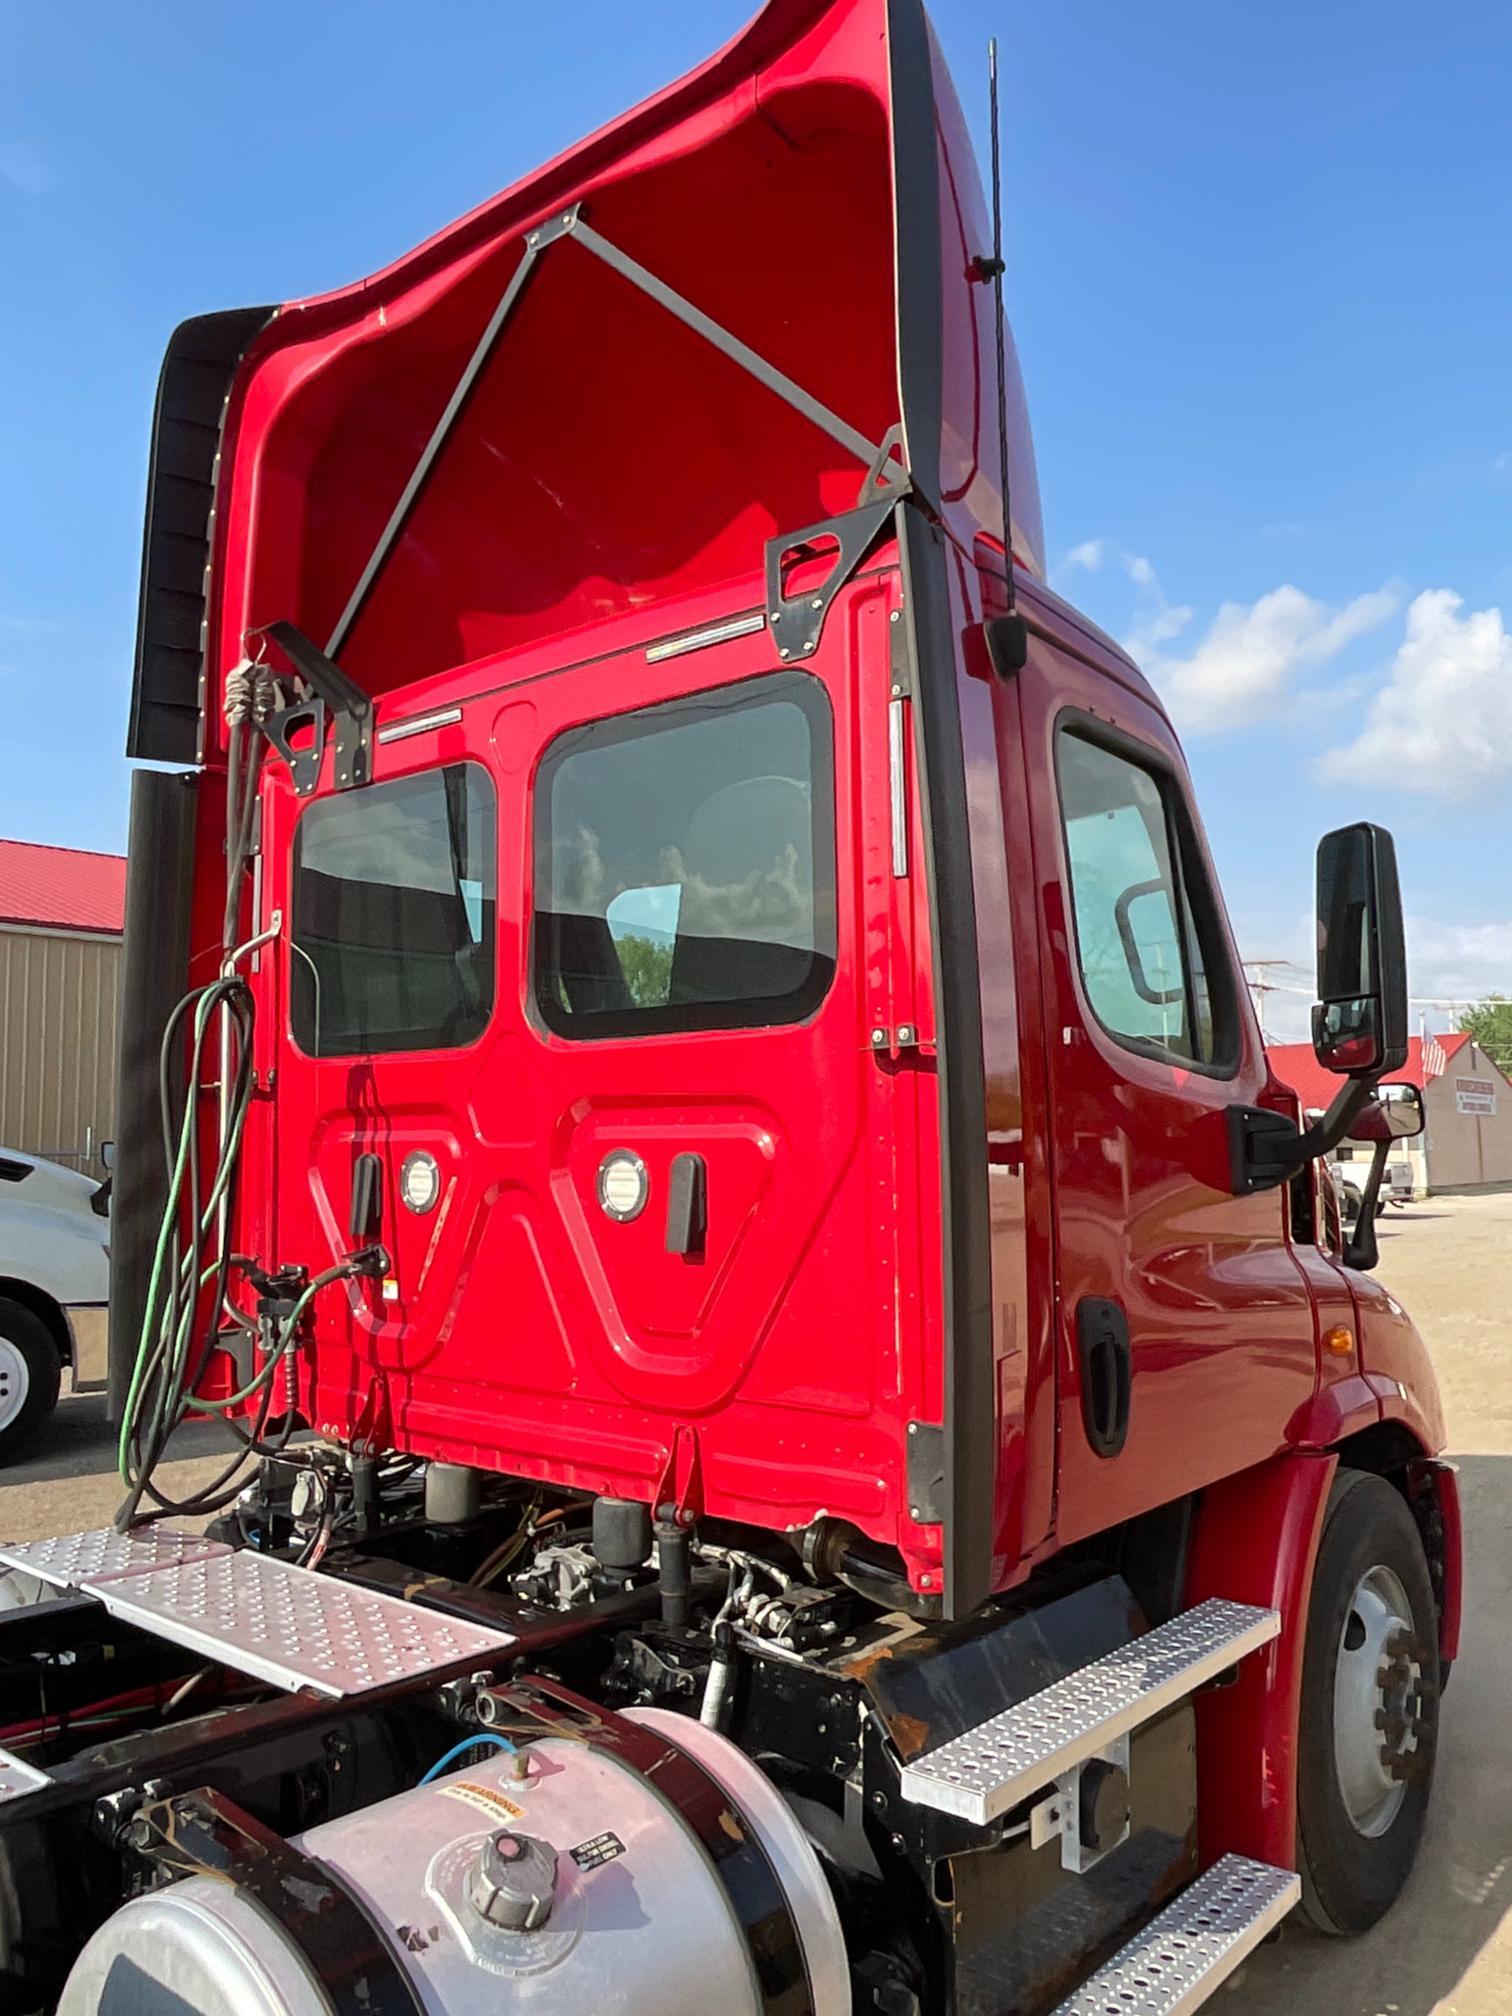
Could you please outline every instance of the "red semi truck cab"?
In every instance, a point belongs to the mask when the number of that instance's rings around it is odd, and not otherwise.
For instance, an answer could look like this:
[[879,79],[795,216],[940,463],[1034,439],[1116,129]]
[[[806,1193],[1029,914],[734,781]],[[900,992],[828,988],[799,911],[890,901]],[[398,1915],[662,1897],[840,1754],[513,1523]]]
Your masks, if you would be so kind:
[[[1169,1975],[1151,2009],[1194,2006],[1297,1897],[1326,1929],[1359,1930],[1386,1909],[1412,1861],[1431,1781],[1434,1702],[1458,1629],[1458,1509],[1430,1365],[1410,1319],[1372,1280],[1373,1211],[1345,1242],[1319,1169],[1343,1132],[1410,1128],[1415,1097],[1369,1102],[1405,1056],[1405,964],[1390,837],[1355,825],[1321,847],[1319,1055],[1339,1072],[1340,1098],[1314,1127],[1269,1071],[1179,745],[1159,699],[1127,655],[1048,587],[1028,415],[997,292],[1002,274],[961,109],[918,0],[776,0],[705,66],[361,285],[304,303],[201,317],[174,335],[158,401],[131,754],[190,766],[137,773],[112,1344],[129,1542],[145,1509],[179,1510],[153,1475],[169,1432],[192,1406],[230,1413],[263,1466],[215,1542],[366,1602],[417,1600],[557,1660],[528,1710],[558,1727],[561,1660],[623,1761],[622,1707],[693,1712],[747,1820],[778,1785],[828,1886],[799,1995],[760,2006],[838,2012],[819,1954],[843,1940],[853,2007],[1089,2011]],[[79,2016],[108,1960],[146,1967],[152,1929],[127,1906],[80,1963]],[[468,1727],[516,1727],[522,1706],[474,1679],[443,1699]],[[186,1507],[225,1514],[246,1473]],[[155,1163],[169,1085],[170,1182]],[[117,1584],[97,1600],[141,1625]]]

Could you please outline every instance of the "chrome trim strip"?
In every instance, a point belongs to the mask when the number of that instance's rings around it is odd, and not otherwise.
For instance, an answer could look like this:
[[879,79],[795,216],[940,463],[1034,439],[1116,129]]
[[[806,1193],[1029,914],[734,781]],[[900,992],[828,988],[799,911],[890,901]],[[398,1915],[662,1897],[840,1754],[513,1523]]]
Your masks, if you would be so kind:
[[378,730],[377,739],[381,744],[400,741],[436,728],[453,724],[461,720],[463,711],[460,704],[398,721]]
[[758,611],[708,626],[698,631],[665,641],[647,648],[644,655],[647,663],[658,663],[714,644],[755,633],[766,626],[765,612]]

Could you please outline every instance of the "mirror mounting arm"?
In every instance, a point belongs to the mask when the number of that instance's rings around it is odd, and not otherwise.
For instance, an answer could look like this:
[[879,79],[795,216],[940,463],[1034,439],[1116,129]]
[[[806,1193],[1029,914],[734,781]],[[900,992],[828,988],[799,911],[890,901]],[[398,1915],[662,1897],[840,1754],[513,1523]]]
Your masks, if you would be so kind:
[[1346,1080],[1320,1121],[1303,1131],[1287,1115],[1264,1108],[1236,1105],[1227,1109],[1232,1193],[1240,1196],[1282,1186],[1310,1161],[1326,1156],[1344,1139],[1375,1092],[1375,1078]]
[[1377,1214],[1379,1197],[1391,1143],[1384,1139],[1375,1143],[1371,1163],[1361,1195],[1361,1204],[1352,1235],[1345,1247],[1343,1258],[1346,1266],[1358,1271],[1372,1271],[1378,1264],[1380,1255],[1377,1231]]

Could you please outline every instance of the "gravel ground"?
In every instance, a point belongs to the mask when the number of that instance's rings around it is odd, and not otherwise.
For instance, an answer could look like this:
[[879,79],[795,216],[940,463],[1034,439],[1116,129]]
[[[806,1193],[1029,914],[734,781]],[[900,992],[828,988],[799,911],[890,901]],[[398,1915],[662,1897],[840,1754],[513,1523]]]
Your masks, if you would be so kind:
[[[1241,2016],[1512,2016],[1512,1649],[1512,1378],[1505,1306],[1512,1293],[1500,1270],[1512,1253],[1512,1194],[1430,1201],[1382,1220],[1382,1277],[1412,1310],[1433,1351],[1448,1410],[1451,1452],[1460,1465],[1467,1526],[1468,1578],[1464,1642],[1444,1711],[1438,1784],[1427,1846],[1407,1894],[1390,1918],[1362,1941],[1327,1941],[1291,1926],[1235,1976],[1218,2001]],[[15,1540],[106,1524],[119,1500],[102,1401],[66,1399],[36,1455],[10,1469],[0,1490],[0,1534]],[[177,1490],[211,1479],[225,1460],[225,1431],[208,1424],[183,1433],[184,1456],[165,1473]]]

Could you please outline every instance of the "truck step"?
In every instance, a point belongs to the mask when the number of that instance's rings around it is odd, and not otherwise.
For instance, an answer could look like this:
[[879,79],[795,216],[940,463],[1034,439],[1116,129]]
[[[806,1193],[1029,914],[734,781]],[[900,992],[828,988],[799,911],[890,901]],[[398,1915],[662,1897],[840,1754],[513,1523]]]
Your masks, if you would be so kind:
[[905,1765],[901,1775],[901,1794],[911,1802],[984,1825],[1235,1664],[1280,1634],[1279,1612],[1211,1598]]
[[113,1614],[168,1642],[292,1693],[306,1687],[338,1699],[470,1663],[491,1666],[514,1637],[280,1559],[151,1527],[125,1537],[108,1530],[0,1548],[0,1562],[91,1596]]
[[1300,1879],[1295,1873],[1232,1854],[1226,1856],[1174,1900],[1057,2009],[1054,2016],[1181,2016],[1200,2007],[1294,1906],[1300,1897]]

